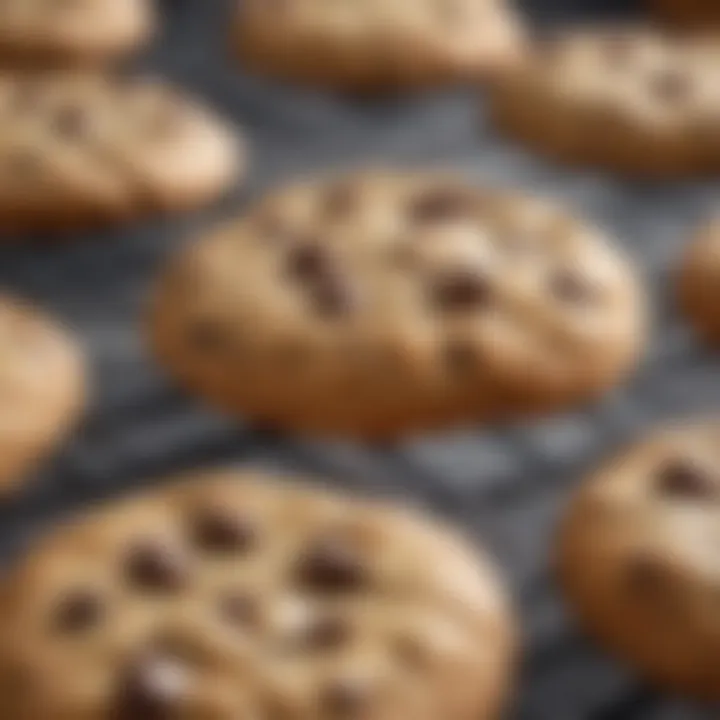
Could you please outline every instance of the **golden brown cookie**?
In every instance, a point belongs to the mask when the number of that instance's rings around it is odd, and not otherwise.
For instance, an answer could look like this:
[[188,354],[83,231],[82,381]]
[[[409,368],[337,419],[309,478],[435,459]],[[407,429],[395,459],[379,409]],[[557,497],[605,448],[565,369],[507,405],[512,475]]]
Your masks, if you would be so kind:
[[27,474],[40,459],[56,446],[78,419],[85,397],[85,382],[84,363],[81,353],[74,340],[51,320],[8,296],[1,296],[0,301],[0,495],[8,493],[25,480]]
[[384,0],[355,0],[339,3],[322,0],[247,0],[239,4],[234,28],[233,41],[238,57],[249,67],[266,75],[348,91],[374,92],[396,88],[419,87],[479,79],[514,61],[522,42],[517,18],[504,0],[406,0],[391,2]]
[[143,720],[147,719],[220,720],[290,718],[294,720],[497,719],[508,688],[514,652],[514,628],[504,594],[488,561],[449,531],[411,514],[304,488],[279,484],[264,475],[234,472],[195,475],[191,482],[109,506],[51,534],[6,580],[0,622],[0,714],[24,720]]
[[634,274],[601,234],[549,202],[479,189],[452,175],[380,171],[295,185],[270,195],[241,218],[216,231],[181,255],[164,275],[152,307],[151,341],[161,362],[188,387],[228,411],[277,429],[374,439],[391,439],[406,433],[560,408],[601,394],[628,373],[644,340],[643,306]]
[[720,619],[717,610],[719,572],[716,548],[720,514],[720,423],[708,422],[658,433],[621,454],[592,477],[578,493],[563,524],[559,548],[560,575],[569,600],[586,628],[622,659],[652,680],[684,694],[720,699],[720,669],[713,660],[720,652]]
[[155,21],[152,0],[1,0],[0,5],[0,65],[13,69],[22,66],[57,68],[62,65],[96,65],[126,55],[145,43],[153,32]]
[[720,92],[717,81],[720,71],[720,45],[712,40],[670,36],[647,29],[605,29],[568,32],[537,45],[523,60],[494,83],[490,111],[498,128],[546,155],[568,163],[586,165],[639,176],[676,177],[720,172]]
[[688,247],[682,262],[679,279],[679,292],[680,302],[686,316],[700,336],[708,342],[715,345],[720,344],[720,221],[715,220],[701,229]]
[[688,26],[699,29],[705,29],[709,26],[720,23],[720,6],[716,0],[649,0],[650,7],[660,18],[677,25]]
[[232,184],[243,170],[242,148],[228,126],[198,106],[159,82],[59,73],[28,76],[0,75],[0,233],[79,228],[126,222],[153,212],[178,210],[200,206],[216,198]]

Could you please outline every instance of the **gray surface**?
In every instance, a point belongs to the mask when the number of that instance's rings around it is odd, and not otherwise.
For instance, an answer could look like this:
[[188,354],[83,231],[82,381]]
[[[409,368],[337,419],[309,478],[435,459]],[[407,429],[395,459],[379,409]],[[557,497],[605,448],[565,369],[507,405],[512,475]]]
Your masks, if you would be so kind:
[[[7,556],[60,513],[142,484],[143,478],[200,465],[240,461],[324,474],[337,485],[361,488],[430,506],[454,519],[491,545],[512,585],[523,620],[526,642],[523,677],[512,717],[516,720],[695,720],[711,713],[647,691],[580,638],[564,615],[548,579],[547,556],[553,525],[568,492],[599,457],[657,420],[720,408],[718,363],[695,349],[672,312],[668,275],[687,229],[710,209],[720,187],[706,184],[649,186],[621,183],[593,173],[567,171],[539,161],[484,129],[471,95],[455,93],[413,99],[355,102],[283,87],[239,74],[222,59],[217,38],[224,37],[226,4],[215,0],[171,0],[165,3],[168,24],[164,37],[147,65],[195,90],[246,128],[255,148],[251,186],[211,212],[87,238],[69,245],[51,243],[1,249],[0,281],[50,307],[74,325],[86,339],[94,360],[97,390],[93,411],[78,436],[26,495],[1,511],[2,546]],[[630,384],[595,407],[532,424],[418,440],[394,449],[296,441],[265,435],[225,422],[169,386],[142,352],[139,317],[149,282],[164,259],[184,238],[269,185],[310,170],[355,165],[368,161],[451,165],[496,185],[532,188],[565,199],[616,234],[644,270],[659,309],[658,328],[644,368]],[[610,14],[629,7],[627,1],[535,0],[526,4],[537,20]]]

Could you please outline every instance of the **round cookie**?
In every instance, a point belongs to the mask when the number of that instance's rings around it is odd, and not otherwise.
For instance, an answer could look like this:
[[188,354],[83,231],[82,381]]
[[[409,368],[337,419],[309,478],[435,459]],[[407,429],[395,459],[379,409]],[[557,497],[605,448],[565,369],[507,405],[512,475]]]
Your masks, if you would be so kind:
[[265,476],[235,471],[194,476],[193,480],[106,508],[53,533],[6,579],[0,623],[0,710],[2,716],[32,720],[98,720],[288,718],[295,720],[393,720],[404,716],[426,720],[498,717],[512,673],[515,631],[504,594],[488,562],[449,531],[410,514],[305,488],[280,484]]
[[82,354],[72,338],[52,321],[30,308],[7,296],[0,296],[0,496],[16,488],[40,458],[53,449],[69,430],[78,418],[85,398],[85,375]]
[[680,177],[720,172],[720,95],[716,81],[720,70],[720,46],[711,40],[670,36],[649,30],[601,30],[569,32],[540,43],[493,85],[489,110],[498,128],[548,156],[572,164],[581,164],[644,177]]
[[14,70],[20,66],[56,68],[60,66],[77,66],[96,65],[128,54],[150,39],[155,23],[152,0],[3,0],[0,4],[0,65]]
[[687,249],[683,259],[679,276],[679,297],[682,308],[687,318],[701,337],[712,345],[720,345],[720,220],[715,220],[700,230]]
[[178,210],[200,206],[216,198],[233,183],[242,170],[242,148],[223,122],[161,83],[149,80],[133,80],[65,73],[36,75],[0,75],[0,233],[89,228],[93,226],[125,222],[153,212]]
[[523,196],[480,190],[451,175],[380,171],[291,186],[266,198],[247,213],[184,252],[163,276],[152,307],[151,341],[161,362],[190,388],[226,410],[279,430],[389,440],[410,432],[552,410],[596,396],[620,380],[634,363],[643,339],[644,311],[634,274],[600,234],[552,204]]
[[717,24],[720,20],[720,7],[715,0],[649,0],[650,7],[660,17],[676,24],[702,29],[711,24]]
[[383,0],[352,0],[340,3],[329,3],[324,0],[247,0],[238,6],[233,36],[235,50],[241,61],[252,69],[267,75],[352,92],[373,92],[403,88],[416,88],[461,81],[475,81],[514,61],[521,43],[519,22],[504,0],[417,0],[394,2]]
[[558,556],[561,579],[568,597],[585,627],[616,654],[652,681],[686,694],[716,700],[720,697],[720,670],[715,660],[720,653],[720,618],[716,610],[720,575],[715,545],[720,527],[720,424],[708,422],[661,432],[625,452],[592,477],[573,502],[561,530]]

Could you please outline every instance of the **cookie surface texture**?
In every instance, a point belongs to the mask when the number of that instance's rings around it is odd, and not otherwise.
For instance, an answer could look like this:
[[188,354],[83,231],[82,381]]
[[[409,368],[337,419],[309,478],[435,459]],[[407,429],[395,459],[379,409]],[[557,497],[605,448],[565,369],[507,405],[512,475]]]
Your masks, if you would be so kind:
[[700,336],[709,343],[716,346],[720,344],[720,221],[716,220],[701,228],[686,250],[682,263],[679,278],[679,297],[682,308],[688,320]]
[[594,167],[636,176],[666,178],[720,173],[720,131],[716,120],[720,109],[720,93],[716,79],[720,70],[720,46],[713,41],[669,36],[651,30],[607,30],[568,32],[540,43],[526,57],[492,86],[490,111],[496,125],[505,133],[549,157],[567,163]]
[[237,471],[209,475],[106,508],[51,534],[9,577],[3,601],[0,670],[4,690],[0,705],[4,716],[35,720],[181,718],[185,720],[237,720],[241,718],[291,718],[295,720],[390,719],[401,717],[456,720],[497,718],[512,674],[514,629],[503,592],[488,562],[448,530],[406,513]]
[[368,92],[477,80],[514,60],[521,44],[520,23],[503,0],[418,0],[395,2],[384,0],[358,0],[331,4],[323,0],[247,0],[239,5],[234,30],[233,43],[240,59],[250,70],[271,76],[342,90]]
[[242,170],[242,147],[223,122],[159,82],[138,79],[134,80],[63,73],[35,75],[0,75],[0,232],[5,234],[45,230],[70,230],[125,222],[155,212],[188,209],[211,201],[231,185]]
[[154,30],[156,21],[152,0],[4,0],[0,4],[0,66],[8,69],[69,66],[76,67],[97,65],[127,55],[149,40]]
[[411,432],[489,420],[508,415],[546,411],[596,396],[618,381],[634,362],[643,338],[643,305],[633,272],[599,232],[546,201],[477,189],[458,177],[442,174],[373,171],[363,174],[294,185],[260,201],[246,215],[186,250],[164,274],[152,304],[151,339],[159,359],[189,388],[232,413],[281,430],[387,440]]
[[720,424],[709,422],[661,431],[622,454],[599,471],[577,494],[560,533],[559,560],[560,576],[570,602],[585,627],[624,662],[658,685],[692,696],[717,699],[720,695],[720,672],[711,659],[720,653],[720,629],[716,610],[717,590],[717,558],[712,545],[717,530],[720,493]]
[[37,464],[67,433],[77,421],[86,396],[85,363],[80,350],[72,337],[52,320],[9,296],[3,295],[0,299],[0,342],[2,357],[0,364],[0,393],[2,400],[0,407],[0,494],[9,493],[25,481],[27,475]]

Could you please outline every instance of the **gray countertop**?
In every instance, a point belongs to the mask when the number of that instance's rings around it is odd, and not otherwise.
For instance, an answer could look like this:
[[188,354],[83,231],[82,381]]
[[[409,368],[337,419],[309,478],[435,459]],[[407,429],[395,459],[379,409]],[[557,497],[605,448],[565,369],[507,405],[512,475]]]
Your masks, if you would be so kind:
[[[147,478],[201,465],[244,462],[324,475],[336,484],[426,505],[451,518],[491,546],[514,591],[526,634],[523,671],[511,720],[693,720],[711,716],[711,712],[650,691],[583,639],[564,613],[549,578],[548,554],[555,521],[570,491],[603,455],[657,421],[720,409],[720,359],[705,356],[689,339],[673,308],[669,276],[687,231],[714,206],[720,184],[694,183],[650,185],[621,182],[603,175],[551,166],[496,136],[483,120],[481,109],[472,93],[457,91],[413,98],[355,101],[282,86],[243,74],[223,57],[228,3],[217,0],[169,0],[163,4],[167,24],[162,39],[141,64],[193,90],[244,128],[255,147],[250,184],[210,211],[63,242],[37,238],[37,243],[0,248],[0,283],[40,302],[72,324],[85,338],[94,361],[96,392],[92,410],[79,433],[22,497],[1,509],[0,547],[10,559],[24,543],[61,513],[148,483]],[[642,369],[631,382],[592,407],[517,426],[454,433],[383,448],[276,437],[233,424],[203,408],[171,386],[143,352],[140,319],[149,284],[161,263],[177,246],[269,186],[310,171],[359,165],[365,162],[452,166],[493,185],[522,187],[562,198],[613,233],[641,267],[658,309],[655,335]],[[526,8],[538,22],[611,16],[634,9],[624,0],[525,0]]]

